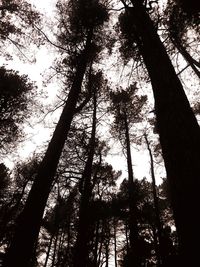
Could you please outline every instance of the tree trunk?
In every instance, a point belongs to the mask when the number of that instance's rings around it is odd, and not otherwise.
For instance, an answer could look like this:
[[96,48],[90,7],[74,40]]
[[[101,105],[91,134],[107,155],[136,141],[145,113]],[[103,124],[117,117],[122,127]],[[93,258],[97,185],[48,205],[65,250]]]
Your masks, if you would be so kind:
[[53,255],[51,265],[51,267],[54,267],[55,266],[55,262],[57,251],[57,246],[59,233],[59,229],[56,233],[54,243],[53,251]]
[[51,248],[54,236],[54,234],[52,234],[49,242],[48,249],[47,251],[45,260],[44,267],[47,267],[47,265],[49,258]]
[[156,243],[158,243],[154,245],[156,245],[157,259],[158,266],[160,266],[162,262],[162,226],[160,218],[160,214],[158,198],[156,188],[156,182],[154,170],[154,166],[153,157],[149,142],[146,133],[144,136],[146,141],[147,147],[149,153],[151,169],[152,187],[154,203],[155,217],[156,230],[158,230],[155,232],[156,236]]
[[109,243],[106,242],[105,247],[105,256],[106,258],[105,263],[105,267],[109,267]]
[[12,242],[5,259],[4,264],[5,267],[11,267],[15,266],[26,267],[32,266],[30,261],[34,245],[37,240],[40,228],[42,218],[45,207],[51,188],[61,153],[70,128],[71,123],[75,110],[79,95],[81,91],[82,80],[86,70],[88,53],[91,46],[92,32],[87,40],[85,48],[79,59],[79,61],[73,83],[64,108],[54,132],[43,160],[40,165],[39,170],[32,187],[25,205],[24,209],[20,215],[17,224],[14,236]]
[[130,260],[135,267],[140,266],[139,252],[138,241],[139,239],[137,221],[137,212],[135,196],[135,191],[134,180],[132,164],[131,150],[130,145],[129,128],[127,116],[125,110],[124,112],[124,116],[125,136],[127,160],[128,174],[128,179],[129,199],[129,219],[130,239]]
[[98,252],[98,257],[97,266],[99,267],[101,263],[101,259],[103,244],[103,240],[104,242],[102,234],[103,232],[103,220],[101,223],[101,235],[100,244]]
[[200,159],[199,155],[200,147],[200,128],[190,106],[182,86],[174,70],[165,48],[155,30],[153,24],[141,3],[137,1],[132,0],[134,7],[129,9],[128,12],[131,12],[132,18],[138,38],[137,42],[141,53],[150,76],[155,102],[155,108],[159,134],[167,175],[171,196],[172,204],[179,242],[179,250],[184,266],[195,266],[199,259],[198,243],[200,239],[200,230],[199,228],[200,222],[198,213],[200,200],[199,194],[200,182]]
[[114,227],[114,253],[115,267],[119,266],[118,265],[117,262],[117,221],[115,218],[113,222],[114,222],[113,229]]
[[200,72],[198,68],[200,68],[200,63],[193,58],[187,51],[185,47],[180,43],[182,42],[176,39],[172,38],[171,39],[171,40],[175,46],[181,54],[185,60],[189,65],[192,69],[199,79],[200,79]]
[[89,221],[90,215],[89,204],[91,196],[92,190],[91,178],[92,174],[93,159],[95,150],[95,146],[96,126],[96,92],[93,92],[93,105],[94,103],[93,116],[92,129],[91,136],[89,144],[89,151],[87,161],[83,172],[82,179],[83,184],[80,205],[79,218],[79,222],[77,238],[75,247],[74,260],[74,267],[86,267],[87,263],[88,255],[88,242],[90,227],[90,219]]
[[96,228],[95,233],[96,233],[95,237],[94,252],[94,266],[97,267],[98,267],[98,253],[99,237],[99,231],[100,223],[99,218],[96,223],[96,227],[94,228]]
[[127,253],[128,255],[129,247],[130,247],[128,235],[128,223],[129,222],[125,221],[125,233],[126,247]]

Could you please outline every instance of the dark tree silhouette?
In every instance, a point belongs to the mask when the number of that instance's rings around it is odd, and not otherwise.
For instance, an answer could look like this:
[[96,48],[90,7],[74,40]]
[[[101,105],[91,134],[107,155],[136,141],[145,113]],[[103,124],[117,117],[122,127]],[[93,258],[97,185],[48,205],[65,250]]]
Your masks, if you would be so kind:
[[132,6],[128,7],[125,1],[122,1],[126,8],[125,15],[135,37],[135,42],[137,43],[150,77],[155,101],[155,108],[157,123],[163,155],[165,163],[170,190],[173,210],[176,224],[179,241],[180,253],[182,260],[182,264],[195,265],[198,260],[198,253],[196,245],[199,239],[200,233],[198,229],[199,221],[197,213],[199,200],[198,194],[200,169],[199,159],[200,139],[200,130],[196,119],[192,111],[184,91],[182,85],[175,72],[170,60],[162,43],[150,18],[141,2],[132,0]]
[[29,159],[25,162],[18,162],[17,166],[12,170],[12,175],[7,171],[7,176],[1,176],[1,183],[5,186],[3,196],[2,196],[0,208],[1,208],[0,223],[0,245],[3,247],[7,246],[10,244],[13,233],[13,230],[15,225],[15,221],[21,210],[23,209],[25,201],[38,169],[39,161],[37,157]]
[[[75,3],[69,3],[68,7],[69,21],[69,28],[72,34],[73,32],[75,38],[71,44],[71,57],[74,61],[74,73],[72,79],[72,83],[66,103],[44,157],[40,165],[39,170],[34,182],[23,210],[18,219],[14,236],[8,251],[4,262],[4,266],[10,266],[17,265],[23,267],[31,266],[33,262],[29,261],[32,257],[33,251],[36,244],[42,218],[46,203],[51,189],[59,159],[66,139],[69,131],[72,119],[76,111],[76,107],[81,89],[84,75],[88,65],[95,57],[99,48],[97,42],[98,30],[100,30],[104,22],[108,17],[105,7],[97,1],[89,1],[87,5],[83,5],[83,1],[78,1]],[[74,52],[73,47],[77,46],[77,51]]]
[[30,81],[27,76],[24,75],[20,76],[18,72],[1,67],[0,70],[0,151],[5,153],[10,149],[15,146],[18,139],[23,136],[22,128],[20,126],[30,115],[32,111],[34,101],[34,97],[36,94],[36,86],[32,83]]
[[80,187],[81,195],[80,205],[79,218],[79,224],[76,244],[75,248],[74,261],[74,267],[80,267],[87,266],[88,248],[88,240],[90,227],[89,214],[89,206],[90,200],[92,193],[92,186],[91,181],[92,173],[93,161],[95,150],[96,127],[97,99],[97,88],[94,88],[92,95],[93,103],[93,111],[92,128],[90,140],[88,146],[88,156],[82,176],[81,181]]
[[136,95],[137,89],[136,84],[131,86],[125,92],[124,90],[117,92],[111,92],[111,98],[113,106],[112,109],[115,115],[115,122],[114,120],[116,130],[118,131],[118,135],[123,142],[123,146],[125,147],[127,162],[128,171],[129,191],[129,200],[130,216],[129,220],[130,236],[130,263],[134,263],[136,267],[141,265],[141,261],[139,257],[140,253],[137,220],[137,213],[135,195],[134,177],[133,173],[132,162],[131,150],[130,131],[131,124],[142,121],[142,118],[140,114],[141,110],[144,105],[146,101],[146,96],[140,96],[140,97]]
[[[40,22],[40,14],[33,9],[32,5],[25,0],[2,0],[0,4],[0,41],[1,53],[5,56],[12,57],[11,53],[7,52],[5,49],[5,45],[7,46],[11,44],[26,57],[22,51],[28,44],[23,41],[27,41],[28,37],[32,42],[39,44],[40,40],[39,36],[34,29],[34,24]],[[37,34],[37,39],[32,36],[36,37]]]
[[[199,17],[198,12],[194,14],[189,14],[182,9],[180,5],[174,3],[174,1],[168,1],[167,6],[164,12],[163,20],[164,24],[167,28],[167,30],[170,41],[176,47],[178,51],[183,57],[188,64],[192,69],[199,79],[200,77],[200,64],[197,59],[193,56],[191,56],[192,51],[191,47],[194,42],[198,43],[200,38],[199,33],[200,29],[199,22]],[[194,35],[196,40],[191,41],[189,36],[191,35],[190,31],[194,31]],[[198,52],[195,53],[198,55]]]
[[159,207],[159,202],[156,185],[156,180],[154,168],[154,161],[152,152],[148,138],[146,133],[145,132],[144,136],[149,154],[150,160],[150,167],[152,183],[152,187],[154,203],[155,217],[155,223],[156,227],[155,236],[155,247],[157,255],[157,265],[160,267],[163,261],[162,254],[162,226]]

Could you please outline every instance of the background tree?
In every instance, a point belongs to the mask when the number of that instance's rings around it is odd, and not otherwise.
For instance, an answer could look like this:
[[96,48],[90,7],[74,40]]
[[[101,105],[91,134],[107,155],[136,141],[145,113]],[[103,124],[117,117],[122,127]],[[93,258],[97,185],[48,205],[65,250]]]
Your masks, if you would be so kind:
[[[176,5],[174,1],[168,1],[166,8],[164,12],[162,20],[164,25],[162,26],[166,27],[167,33],[166,33],[169,38],[169,41],[176,47],[178,51],[183,57],[188,64],[192,69],[199,79],[200,77],[200,66],[198,58],[198,54],[199,32],[199,17],[198,12],[193,14],[185,12],[182,8],[180,3]],[[195,50],[195,46],[197,47]],[[170,48],[174,52],[172,48]]]
[[9,245],[11,241],[15,225],[15,221],[17,217],[23,208],[29,191],[32,184],[36,175],[39,163],[39,159],[36,157],[27,160],[26,162],[19,162],[15,168],[11,171],[4,167],[4,176],[2,173],[1,179],[2,185],[4,188],[4,192],[2,196],[1,203],[0,208],[1,206],[0,227],[0,245],[2,249],[3,249]]
[[40,43],[40,39],[37,31],[34,31],[34,24],[40,23],[40,14],[34,10],[31,4],[24,0],[2,0],[0,4],[0,40],[1,53],[8,58],[12,58],[11,54],[5,50],[5,46],[12,44],[15,49],[21,54],[27,58],[28,57],[21,51],[24,50],[26,46],[25,41],[29,40],[33,41],[38,44]]
[[0,121],[0,149],[1,153],[7,153],[8,149],[15,147],[18,140],[23,137],[22,125],[25,120],[33,113],[34,106],[33,106],[36,95],[36,86],[24,75],[20,76],[18,72],[1,67],[0,70],[0,112],[1,116]]
[[145,96],[139,96],[136,94],[137,90],[136,84],[134,84],[125,91],[124,90],[110,93],[113,107],[111,108],[115,115],[115,119],[114,123],[117,134],[120,138],[125,149],[126,153],[128,173],[129,189],[129,213],[130,219],[129,217],[130,239],[130,265],[134,262],[137,266],[141,266],[141,261],[139,257],[139,240],[137,224],[136,215],[137,211],[136,209],[135,192],[134,179],[132,165],[131,151],[130,130],[131,126],[135,123],[140,122],[142,118],[140,113],[146,101],[147,97]]

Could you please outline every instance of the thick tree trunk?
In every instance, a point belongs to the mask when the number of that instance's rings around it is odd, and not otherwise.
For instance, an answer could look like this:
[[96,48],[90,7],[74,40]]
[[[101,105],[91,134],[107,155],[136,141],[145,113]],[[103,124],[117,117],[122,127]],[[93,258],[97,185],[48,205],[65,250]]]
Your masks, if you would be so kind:
[[93,115],[92,130],[89,145],[89,152],[86,164],[83,172],[82,179],[83,184],[80,204],[79,219],[79,223],[78,230],[77,239],[75,247],[74,260],[74,267],[85,267],[87,266],[88,254],[88,246],[90,227],[90,213],[89,206],[92,190],[91,178],[92,174],[93,159],[95,150],[96,123],[96,92],[93,92],[93,105],[94,103]]
[[199,195],[200,181],[200,158],[199,154],[200,148],[200,129],[196,119],[192,111],[182,86],[175,72],[170,60],[162,43],[153,26],[153,24],[143,6],[133,0],[134,7],[129,9],[132,15],[132,22],[134,23],[136,32],[138,36],[138,44],[150,77],[152,85],[155,101],[155,108],[158,127],[164,160],[166,168],[168,181],[171,194],[171,198],[174,215],[179,241],[180,253],[184,266],[195,266],[199,259],[199,250],[197,245],[200,239],[200,231],[199,207],[200,199]]
[[125,110],[124,112],[124,116],[125,134],[126,150],[128,173],[128,179],[129,199],[129,220],[130,238],[129,236],[130,242],[130,261],[135,267],[140,266],[139,251],[138,243],[139,239],[138,229],[137,222],[137,212],[135,196],[134,176],[133,174],[132,161],[130,144],[129,129],[128,121]]
[[51,188],[61,153],[70,128],[71,123],[75,110],[81,88],[83,77],[85,73],[87,64],[87,58],[90,47],[92,35],[88,37],[85,49],[79,59],[79,63],[77,67],[76,74],[64,108],[50,142],[48,148],[41,164],[25,205],[24,209],[18,219],[17,225],[12,242],[5,259],[4,264],[5,267],[15,267],[13,266],[28,267],[32,265],[30,261],[33,251],[34,245],[37,240],[40,228],[42,218],[45,207]]

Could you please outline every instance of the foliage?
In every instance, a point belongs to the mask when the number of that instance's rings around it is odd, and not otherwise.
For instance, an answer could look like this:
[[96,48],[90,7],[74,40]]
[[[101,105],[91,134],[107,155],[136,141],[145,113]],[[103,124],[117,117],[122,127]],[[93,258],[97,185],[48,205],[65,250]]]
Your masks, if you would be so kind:
[[32,110],[34,101],[34,97],[36,94],[36,86],[32,83],[30,81],[27,76],[24,75],[20,76],[19,73],[13,70],[8,70],[1,66],[0,71],[0,131],[0,150],[5,152],[8,147],[14,146],[19,138],[23,136],[21,127],[22,123],[34,112]]
[[105,22],[108,21],[109,16],[107,11],[108,1],[102,1],[92,0],[82,1],[78,0],[74,1],[67,1],[59,0],[56,5],[58,14],[60,18],[58,28],[57,37],[59,45],[63,48],[62,52],[63,56],[62,63],[61,62],[62,68],[67,68],[68,75],[69,79],[68,82],[73,79],[74,75],[74,71],[79,63],[80,58],[87,43],[87,39],[92,39],[89,50],[87,54],[88,61],[98,62],[99,60],[100,53],[106,43],[105,35],[109,37],[106,33],[105,28]]
[[114,121],[113,125],[112,130],[113,133],[117,134],[118,137],[120,141],[125,142],[125,133],[126,129],[125,125],[127,122],[129,130],[134,124],[140,123],[143,119],[143,115],[142,114],[145,104],[147,100],[147,96],[145,95],[141,95],[137,94],[138,90],[137,83],[135,83],[131,85],[125,90],[121,88],[117,89],[116,91],[112,91],[110,94],[111,101],[111,105],[109,109],[114,115]]
[[166,22],[168,30],[172,38],[184,41],[185,43],[187,40],[189,35],[188,34],[188,30],[195,30],[196,33],[199,39],[199,31],[200,33],[199,22],[200,22],[199,15],[198,13],[187,13],[182,9],[180,5],[176,4],[173,0],[169,0],[165,11],[164,18],[166,17],[167,18]]
[[[0,43],[1,43],[0,47],[2,48],[10,43],[14,45],[19,51],[26,46],[24,46],[24,41],[27,40],[27,33],[31,31],[31,37],[28,38],[37,43],[40,40],[37,38],[32,38],[36,36],[33,30],[34,26],[34,23],[39,23],[40,19],[39,13],[34,10],[31,5],[25,0],[2,0],[0,4]],[[5,53],[5,49],[2,49],[1,53]],[[11,55],[7,53],[10,58]],[[22,37],[24,39],[22,42]]]
[[8,168],[6,168],[4,164],[0,164],[0,178],[1,176],[0,192],[0,246],[4,247],[9,244],[13,231],[15,225],[16,219],[23,207],[32,183],[35,177],[38,167],[39,163],[39,159],[37,157],[26,160],[26,162],[19,162],[11,173]]
[[132,22],[131,12],[127,10],[126,10],[120,14],[118,19],[118,23],[116,25],[116,30],[118,34],[120,42],[120,49],[119,49],[121,56],[125,63],[129,61],[132,57],[135,60],[141,60],[141,59],[137,44],[138,38],[137,33],[136,33],[134,24]]

